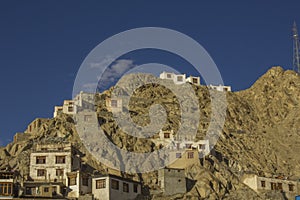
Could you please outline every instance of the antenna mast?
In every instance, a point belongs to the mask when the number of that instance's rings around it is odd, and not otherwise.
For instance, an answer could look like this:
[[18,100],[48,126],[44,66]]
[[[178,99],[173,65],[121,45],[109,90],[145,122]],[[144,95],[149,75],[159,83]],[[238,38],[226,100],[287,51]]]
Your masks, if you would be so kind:
[[300,46],[299,43],[299,38],[297,29],[296,22],[294,22],[292,31],[293,33],[293,70],[297,72],[299,75],[300,73],[300,54],[299,50]]

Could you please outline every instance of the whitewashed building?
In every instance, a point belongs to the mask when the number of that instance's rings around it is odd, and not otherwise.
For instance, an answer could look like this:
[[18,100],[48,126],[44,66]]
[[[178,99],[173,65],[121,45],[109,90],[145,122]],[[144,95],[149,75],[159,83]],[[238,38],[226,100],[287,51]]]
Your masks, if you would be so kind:
[[67,178],[66,183],[68,190],[67,198],[78,198],[80,195],[89,194],[92,192],[92,180],[90,175],[82,172],[79,170],[71,172],[69,172],[67,174]]
[[200,83],[200,77],[190,76],[186,79],[186,82],[193,83],[191,84],[198,85],[199,87]]
[[106,107],[109,112],[122,112],[123,110],[122,98],[107,98],[106,101]]
[[95,94],[93,93],[87,93],[82,91],[74,97],[74,102],[76,106],[76,111],[79,112],[85,110],[94,110],[95,100]]
[[107,200],[124,199],[129,200],[134,199],[140,194],[141,194],[142,187],[141,189],[141,183],[131,180],[123,178],[118,176],[112,175],[100,175],[92,178],[92,191],[95,200]]
[[79,152],[69,143],[63,143],[61,144],[36,144],[34,151],[30,155],[30,165],[29,176],[28,180],[24,183],[25,189],[25,196],[30,197],[60,197],[65,196],[75,198],[77,198],[81,195],[91,192],[91,180],[87,174],[82,173],[78,172],[81,170],[81,156]]
[[205,155],[209,154],[210,151],[209,140],[200,140],[196,141],[196,142],[191,139],[194,137],[188,135],[184,136],[179,136],[174,134],[173,130],[169,131],[164,131],[160,130],[159,134],[159,138],[155,138],[151,140],[157,145],[157,146],[162,145],[169,149],[174,150],[180,150],[195,149],[200,153],[204,154]]
[[86,110],[94,110],[94,106],[95,102],[94,103],[95,98],[95,94],[91,93],[87,93],[82,91],[80,93],[75,96],[73,100],[64,100],[63,105],[61,106],[55,106],[54,109],[53,117],[55,118],[59,113],[63,113],[73,115],[79,112]]
[[257,176],[256,174],[247,174],[242,177],[242,182],[258,193],[260,192],[269,191],[277,191],[284,192],[286,196],[290,199],[290,198],[294,198],[299,191],[299,185],[298,181],[296,181],[280,178],[269,178]]
[[54,109],[53,117],[55,118],[59,113],[63,113],[72,115],[76,113],[76,109],[75,102],[72,100],[64,100],[63,105],[64,106],[55,106]]
[[184,74],[177,74],[169,72],[163,72],[160,74],[160,78],[163,79],[170,80],[174,80],[172,81],[176,84],[181,84],[186,83],[186,75]]
[[209,85],[208,87],[215,90],[225,92],[231,91],[231,86],[218,85],[218,86],[213,85]]

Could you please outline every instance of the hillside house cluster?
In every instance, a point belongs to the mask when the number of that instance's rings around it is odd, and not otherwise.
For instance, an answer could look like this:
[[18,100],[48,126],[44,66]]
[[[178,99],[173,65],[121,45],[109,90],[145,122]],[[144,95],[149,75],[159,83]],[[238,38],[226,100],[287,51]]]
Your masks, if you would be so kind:
[[30,154],[30,160],[29,173],[28,177],[24,177],[22,183],[16,183],[15,172],[7,170],[5,171],[0,171],[0,199],[12,199],[15,197],[29,199],[49,198],[53,199],[57,198],[62,199],[78,199],[99,200],[130,199],[134,199],[142,192],[142,186],[140,182],[114,175],[108,174],[101,174],[91,167],[86,165],[81,159],[82,153],[75,148],[69,143],[63,143],[59,144],[36,144],[33,151]]
[[175,135],[173,130],[169,131],[166,131],[160,130],[158,138],[153,138],[152,141],[158,146],[165,147],[168,151],[168,160],[165,162],[170,163],[167,167],[176,168],[185,168],[188,166],[199,162],[199,158],[201,158],[209,154],[210,151],[209,140],[200,140],[196,142],[192,140],[192,137],[184,136],[179,136]]

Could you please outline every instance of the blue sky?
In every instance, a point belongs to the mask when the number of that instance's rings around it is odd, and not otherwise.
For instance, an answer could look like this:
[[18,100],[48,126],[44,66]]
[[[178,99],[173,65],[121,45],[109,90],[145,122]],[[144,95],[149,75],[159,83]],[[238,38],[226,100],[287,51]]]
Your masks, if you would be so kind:
[[[28,123],[37,117],[52,117],[53,107],[62,103],[63,99],[71,99],[73,84],[77,71],[84,59],[93,48],[110,36],[129,29],[149,26],[170,28],[181,32],[191,37],[197,41],[207,50],[217,65],[222,75],[224,83],[232,86],[233,90],[245,89],[252,85],[254,81],[272,66],[280,65],[287,69],[292,68],[292,43],[291,30],[294,19],[300,24],[300,1],[290,1],[286,2],[274,0],[270,1],[191,1],[185,2],[172,0],[154,1],[33,1],[0,1],[0,61],[1,71],[0,76],[1,88],[0,143],[5,144],[12,140],[14,134],[25,130]],[[138,64],[156,61],[175,67],[180,71],[189,74],[189,69],[184,66],[185,62],[175,57],[159,52],[146,52],[124,55],[124,59],[129,59]]]

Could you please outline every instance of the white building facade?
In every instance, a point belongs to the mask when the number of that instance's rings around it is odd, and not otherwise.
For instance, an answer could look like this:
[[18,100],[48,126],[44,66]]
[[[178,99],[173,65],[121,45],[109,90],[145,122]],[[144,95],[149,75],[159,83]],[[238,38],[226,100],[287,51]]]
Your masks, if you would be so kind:
[[231,86],[218,85],[218,86],[213,85],[209,85],[208,87],[214,90],[215,90],[223,92],[227,92],[231,91]]
[[92,182],[92,191],[95,200],[107,200],[124,199],[129,200],[134,199],[141,193],[142,187],[141,189],[141,184],[138,182],[127,179],[122,178],[114,175],[101,175],[103,176],[99,176],[93,177]]
[[160,78],[162,79],[171,80],[176,84],[181,84],[186,83],[186,75],[184,74],[177,74],[169,72],[163,72],[160,74]]
[[30,155],[30,162],[29,179],[24,183],[25,187],[25,195],[31,197],[59,197],[66,196],[72,198],[77,198],[81,195],[91,193],[91,177],[87,174],[81,173],[81,156],[79,152],[69,143],[64,143],[60,144],[37,144],[34,150]]

